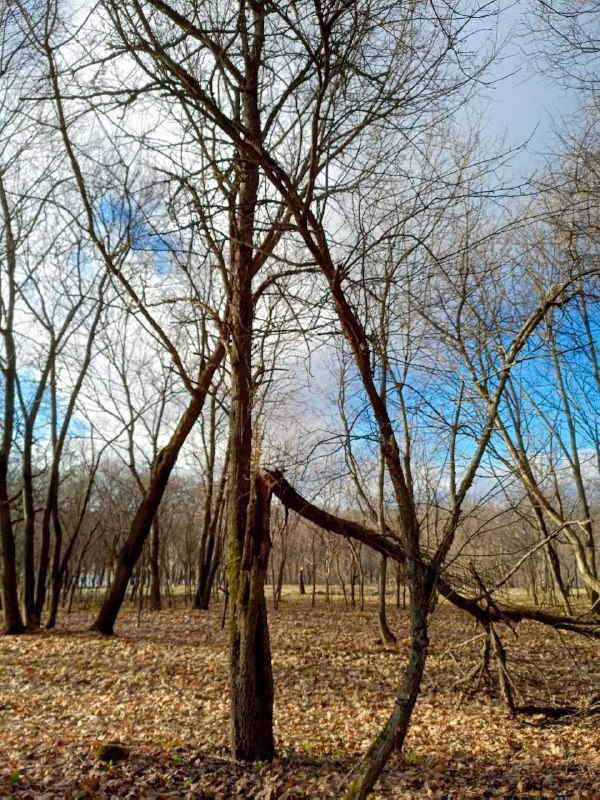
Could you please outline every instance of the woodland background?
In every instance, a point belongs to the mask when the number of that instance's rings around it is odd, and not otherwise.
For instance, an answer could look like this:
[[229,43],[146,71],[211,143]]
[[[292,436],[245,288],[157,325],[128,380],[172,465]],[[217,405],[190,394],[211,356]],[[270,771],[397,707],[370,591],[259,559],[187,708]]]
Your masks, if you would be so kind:
[[[600,587],[596,546],[600,484],[600,400],[598,214],[599,170],[597,83],[598,13],[594,5],[533,3],[518,10],[518,31],[537,69],[578,94],[578,111],[563,121],[552,153],[536,174],[515,181],[514,152],[484,138],[479,121],[491,70],[503,59],[498,24],[506,10],[489,4],[334,0],[327,2],[105,0],[101,3],[15,0],[0,7],[0,592],[5,633],[1,648],[7,671],[22,665],[7,704],[20,737],[29,652],[39,652],[38,670],[55,648],[81,648],[76,674],[84,675],[87,648],[139,648],[142,615],[165,683],[175,669],[162,639],[194,640],[200,660],[223,649],[218,619],[226,625],[228,645],[228,735],[233,760],[222,769],[249,781],[243,762],[264,764],[303,747],[277,715],[279,684],[302,693],[298,648],[283,669],[281,629],[271,637],[267,611],[276,620],[285,587],[300,597],[289,606],[290,646],[306,637],[306,653],[340,649],[358,660],[365,697],[386,657],[396,682],[378,684],[372,704],[387,703],[386,712],[360,726],[340,687],[332,687],[335,727],[357,727],[342,753],[343,769],[326,760],[316,773],[341,775],[335,787],[303,790],[367,798],[391,758],[401,775],[389,792],[412,792],[407,736],[424,724],[427,692],[484,689],[507,709],[511,726],[521,718],[566,719],[590,732],[600,686],[587,667],[598,630]],[[541,650],[562,635],[574,657],[562,690],[527,693],[514,671],[513,640]],[[462,625],[472,623],[481,656],[450,678],[426,665],[459,647]],[[507,782],[468,789],[453,766],[457,789],[444,782],[431,792],[506,791]],[[70,635],[85,628],[111,638],[123,610],[128,624],[125,642]],[[47,675],[55,692],[69,666]],[[448,616],[448,627],[435,644],[436,620]],[[376,609],[378,635],[364,626]],[[8,775],[18,792],[22,766]],[[278,777],[269,796],[288,791]],[[561,675],[562,654],[549,673]],[[53,776],[47,756],[38,761]]]

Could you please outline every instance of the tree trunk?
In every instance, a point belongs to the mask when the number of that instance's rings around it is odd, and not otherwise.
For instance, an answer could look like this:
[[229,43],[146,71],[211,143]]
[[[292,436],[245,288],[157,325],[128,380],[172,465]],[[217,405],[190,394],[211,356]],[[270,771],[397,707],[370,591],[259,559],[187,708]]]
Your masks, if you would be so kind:
[[430,598],[428,582],[421,579],[411,582],[411,641],[409,658],[394,708],[386,724],[359,766],[357,776],[344,796],[344,800],[367,800],[393,749],[400,749],[404,742],[412,714],[420,689],[428,651],[428,613]]
[[274,754],[273,723],[273,684],[266,602],[264,590],[270,549],[269,520],[270,486],[256,476],[248,516],[247,534],[243,553],[233,553],[230,562],[230,639],[232,747],[234,758],[246,761],[271,760]]
[[4,633],[14,635],[23,633],[25,629],[20,612],[18,597],[15,544],[12,527],[6,482],[0,465],[0,553],[1,583],[0,590],[4,623]]
[[[273,687],[264,585],[266,580],[270,547],[269,520],[270,483],[259,476],[252,477],[252,451],[253,439],[252,416],[253,393],[252,348],[254,305],[252,287],[255,223],[259,189],[259,170],[255,159],[237,155],[234,162],[237,194],[230,210],[230,238],[232,250],[230,285],[230,349],[231,383],[228,505],[229,525],[230,658],[232,751],[235,758],[248,761],[272,759],[274,752],[273,725]],[[244,45],[244,83],[241,93],[240,120],[245,130],[245,136],[259,147],[262,140],[260,119],[259,78],[264,40],[264,10],[260,4],[240,4],[237,22]]]
[[268,527],[269,519],[269,483],[257,477],[251,482],[250,473],[252,467],[251,368],[252,301],[250,275],[244,268],[246,261],[242,252],[232,281],[231,324],[232,339],[231,356],[232,391],[230,413],[229,512],[230,677],[232,750],[234,758],[249,761],[270,759],[274,756],[273,724],[273,689],[264,584],[266,579],[270,546]]
[[50,605],[47,623],[46,624],[47,628],[55,628],[61,589],[61,582],[65,573],[65,569],[61,569],[61,555],[63,535],[57,508],[53,508],[53,518],[54,538],[51,565],[50,566]]
[[387,575],[387,557],[383,554],[380,558],[380,568],[378,586],[378,624],[383,643],[386,645],[394,645],[397,641],[395,636],[388,626],[386,614],[386,597]]
[[215,537],[212,530],[206,532],[202,539],[199,558],[198,569],[198,581],[194,601],[194,608],[204,610],[208,609],[210,597],[210,590],[209,579],[215,546]]
[[316,597],[317,577],[315,543],[315,535],[314,532],[311,541],[312,570],[311,579],[312,588],[311,597],[311,607],[314,608],[316,604]]
[[[212,558],[206,579],[204,583],[200,602],[203,609],[208,609],[217,571],[221,563],[223,544],[223,531],[220,529],[212,533],[215,540],[215,544],[212,551]],[[219,512],[219,529],[223,524],[223,518]]]
[[24,436],[22,478],[23,528],[23,599],[24,621],[27,627],[34,628],[39,626],[39,618],[36,621],[35,608],[35,511],[32,460],[33,432],[30,419],[26,419],[24,430]]
[[161,600],[160,561],[160,531],[159,516],[156,515],[152,524],[152,532],[150,558],[150,585],[149,608],[155,611],[161,610],[162,604]]
[[13,230],[10,206],[1,169],[0,171],[0,209],[3,219],[3,233],[6,249],[5,255],[7,275],[7,286],[3,286],[3,303],[5,307],[2,334],[4,340],[3,395],[3,417],[0,426],[3,430],[0,441],[0,593],[4,622],[4,632],[8,634],[21,634],[25,629],[19,608],[15,543],[10,508],[9,477],[9,463],[13,439],[17,374],[17,360],[13,329],[14,313],[16,302],[16,252],[17,246]]
[[114,579],[107,593],[91,630],[112,636],[115,622],[122,605],[130,578],[141,553],[180,450],[201,412],[210,382],[222,355],[217,353],[203,372],[201,381],[197,391],[192,397],[176,429],[167,445],[159,451],[153,463],[148,487],[131,525],[129,535],[118,556]]
[[[560,600],[564,613],[571,616],[572,610],[565,589],[562,577],[559,559],[552,542],[548,540],[544,548],[545,559],[552,577],[554,588]],[[544,517],[543,510],[537,501],[530,494],[530,499],[534,512],[539,533],[542,539],[548,539],[549,534]]]

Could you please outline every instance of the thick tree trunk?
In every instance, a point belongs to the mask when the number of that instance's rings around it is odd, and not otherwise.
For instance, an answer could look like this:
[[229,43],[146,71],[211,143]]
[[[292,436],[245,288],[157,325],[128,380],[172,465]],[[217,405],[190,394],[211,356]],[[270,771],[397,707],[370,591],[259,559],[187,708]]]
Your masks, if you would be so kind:
[[[231,725],[233,756],[244,761],[269,760],[274,756],[273,724],[273,685],[264,588],[270,547],[269,518],[270,481],[253,476],[252,450],[253,440],[252,415],[253,393],[252,350],[254,307],[252,288],[255,224],[259,186],[259,170],[254,158],[235,157],[237,195],[230,216],[230,237],[232,248],[230,287],[230,351],[231,381],[228,506],[230,625]],[[240,4],[237,23],[244,43],[244,84],[241,94],[240,120],[248,136],[260,147],[261,137],[259,92],[259,77],[264,39],[264,10],[261,4]]]
[[19,609],[15,545],[10,512],[7,487],[3,469],[0,463],[0,558],[1,580],[0,591],[4,621],[4,633],[12,635],[22,634],[25,629]]
[[230,561],[231,608],[230,613],[231,718],[233,755],[237,759],[249,761],[270,760],[274,754],[273,723],[273,684],[266,602],[264,590],[270,549],[269,518],[270,486],[256,476],[253,489],[243,553],[237,553]]
[[[230,678],[232,751],[235,758],[248,761],[271,759],[274,755],[273,724],[273,686],[264,584],[266,579],[270,547],[269,522],[270,481],[260,476],[251,479],[252,459],[252,412],[251,378],[252,302],[250,272],[245,268],[249,260],[244,257],[244,248],[240,247],[241,253],[232,282],[231,323],[232,337],[231,357],[232,391],[230,415],[229,503]],[[244,188],[255,185],[252,172],[246,179]],[[245,195],[242,189],[240,203]]]

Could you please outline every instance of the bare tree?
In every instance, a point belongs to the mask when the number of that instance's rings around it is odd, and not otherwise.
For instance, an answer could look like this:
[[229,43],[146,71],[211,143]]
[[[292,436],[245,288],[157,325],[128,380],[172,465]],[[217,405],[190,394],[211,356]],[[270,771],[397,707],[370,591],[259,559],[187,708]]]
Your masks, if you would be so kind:
[[[269,542],[261,537],[266,490],[256,484],[254,495],[248,470],[251,463],[251,334],[252,328],[251,259],[261,174],[265,176],[293,216],[294,232],[321,273],[330,305],[345,336],[376,425],[398,511],[411,595],[412,640],[410,658],[393,715],[367,757],[348,796],[366,798],[395,742],[402,743],[417,696],[427,652],[427,620],[440,569],[452,544],[461,509],[493,431],[496,411],[511,368],[548,305],[562,297],[566,285],[553,286],[541,305],[523,320],[498,367],[500,377],[490,394],[491,401],[476,450],[460,481],[452,480],[450,513],[438,547],[430,559],[421,550],[421,529],[411,477],[386,404],[382,399],[370,352],[370,332],[357,311],[352,279],[357,242],[338,221],[351,206],[353,194],[367,202],[368,192],[379,180],[381,163],[408,188],[406,148],[423,146],[424,160],[432,168],[429,132],[454,104],[462,103],[481,66],[469,64],[463,48],[479,10],[457,14],[439,9],[426,21],[419,9],[383,3],[363,8],[356,4],[335,4],[326,10],[317,4],[243,3],[235,10],[214,5],[187,17],[161,0],[154,0],[145,6],[114,2],[106,5],[125,48],[150,78],[185,101],[197,119],[207,120],[235,153],[233,163],[239,193],[232,209],[230,325],[233,398],[230,471],[230,568],[235,569],[232,597],[234,628],[232,668],[234,752],[247,758],[251,754],[236,723],[243,698],[246,718],[267,720],[271,694],[270,680],[265,677],[264,709],[246,703],[248,697],[256,698],[248,665],[238,674],[238,632],[244,629],[240,601],[245,597],[256,610],[263,631],[262,590]],[[432,169],[439,183],[421,184],[410,215],[429,209],[441,186],[448,201],[464,181],[442,158]],[[384,217],[371,232],[359,228],[360,253],[365,252],[365,232],[379,244],[390,221]],[[254,673],[262,674],[268,640],[260,636],[265,649],[260,656],[250,650]],[[224,99],[233,95],[238,102],[232,109]],[[282,30],[288,36],[282,53]],[[400,191],[396,204],[407,201]],[[196,60],[196,47],[206,60]]]

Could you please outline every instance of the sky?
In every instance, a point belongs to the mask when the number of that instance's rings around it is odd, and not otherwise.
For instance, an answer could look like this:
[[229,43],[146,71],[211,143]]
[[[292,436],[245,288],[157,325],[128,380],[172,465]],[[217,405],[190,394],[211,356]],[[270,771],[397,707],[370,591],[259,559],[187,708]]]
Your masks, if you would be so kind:
[[542,168],[544,160],[556,150],[556,131],[565,128],[565,120],[575,112],[578,100],[576,91],[562,88],[556,79],[546,76],[542,72],[543,65],[535,57],[541,43],[526,28],[528,18],[525,3],[509,3],[503,7],[500,17],[499,41],[505,41],[502,51],[502,58],[492,68],[490,76],[492,83],[484,92],[489,101],[484,108],[481,121],[487,136],[491,139],[504,137],[507,148],[525,145],[515,158],[512,166],[514,178],[526,177],[534,171]]

